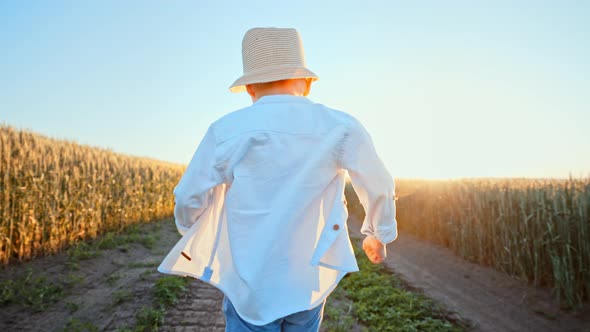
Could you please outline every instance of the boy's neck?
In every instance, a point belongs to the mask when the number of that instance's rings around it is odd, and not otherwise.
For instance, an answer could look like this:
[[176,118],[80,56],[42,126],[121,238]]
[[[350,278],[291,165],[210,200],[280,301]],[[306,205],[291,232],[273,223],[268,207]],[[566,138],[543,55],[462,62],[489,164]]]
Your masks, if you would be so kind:
[[259,92],[256,96],[251,96],[252,100],[253,104],[254,103],[259,99],[262,97],[266,96],[275,95],[285,95],[300,96],[304,96],[304,94],[299,91],[294,91],[290,89],[272,89],[268,91]]

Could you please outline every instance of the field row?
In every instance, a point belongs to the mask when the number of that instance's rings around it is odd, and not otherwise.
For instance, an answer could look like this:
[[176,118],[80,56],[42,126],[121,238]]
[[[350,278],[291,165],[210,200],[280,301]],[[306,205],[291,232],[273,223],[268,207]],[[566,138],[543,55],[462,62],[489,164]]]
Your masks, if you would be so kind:
[[[396,181],[397,209],[398,226],[401,233],[408,232],[427,240],[449,247],[459,255],[471,261],[495,268],[528,281],[535,285],[551,287],[562,304],[569,307],[578,307],[590,297],[590,179],[547,180],[513,179],[500,180],[474,179],[435,181],[401,179]],[[362,220],[364,213],[354,197],[348,207]],[[350,188],[349,195],[354,196]]]
[[130,225],[170,217],[173,213],[174,202],[172,192],[185,167],[163,162],[117,154],[110,151],[81,145],[71,142],[54,140],[28,132],[0,126],[0,265],[16,260],[21,261],[56,252],[80,240],[91,238],[108,231],[119,231]]

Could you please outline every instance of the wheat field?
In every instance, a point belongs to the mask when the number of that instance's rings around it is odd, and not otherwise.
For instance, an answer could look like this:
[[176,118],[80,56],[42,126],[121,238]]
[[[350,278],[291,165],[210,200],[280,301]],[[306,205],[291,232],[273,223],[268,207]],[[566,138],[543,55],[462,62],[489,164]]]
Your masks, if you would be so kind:
[[[574,308],[590,298],[590,178],[564,180],[501,179],[425,180],[396,179],[397,216],[400,233],[406,232],[450,248],[466,259],[495,268],[539,286],[550,286],[563,304]],[[105,232],[122,230],[130,225],[172,216],[174,204],[172,191],[184,171],[184,166],[149,159],[126,156],[106,150],[50,138],[0,125],[0,265],[54,253],[82,240],[93,238]],[[349,184],[347,191],[350,212],[362,220],[363,210]]]
[[54,253],[78,241],[95,237],[107,231],[119,231],[130,225],[172,216],[174,203],[172,191],[184,170],[183,166],[142,158],[126,156],[102,149],[77,144],[73,142],[52,139],[26,131],[16,130],[7,126],[0,126],[0,265]]
[[[590,298],[590,178],[578,179],[571,178],[563,180],[501,179],[423,180],[396,179],[397,217],[400,233],[406,232],[450,248],[459,255],[467,259],[499,270],[528,281],[534,285],[551,287],[555,295],[566,307],[577,307]],[[358,217],[363,217],[362,207],[353,199],[352,210]],[[347,193],[353,196],[350,186]]]
[[[578,307],[590,297],[590,178],[577,179],[572,178],[563,180],[501,179],[420,180],[396,179],[397,215],[399,233],[407,232],[449,248],[465,259],[494,268],[527,281],[536,286],[550,287],[559,301],[566,307]],[[351,213],[362,220],[364,212],[350,184],[347,188],[348,206]]]

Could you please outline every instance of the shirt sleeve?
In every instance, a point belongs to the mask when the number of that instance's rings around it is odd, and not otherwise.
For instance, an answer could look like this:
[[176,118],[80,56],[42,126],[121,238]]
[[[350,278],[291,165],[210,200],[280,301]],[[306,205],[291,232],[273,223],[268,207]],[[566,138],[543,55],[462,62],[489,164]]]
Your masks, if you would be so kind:
[[216,139],[212,128],[210,127],[198,147],[194,155],[177,186],[174,188],[175,204],[174,213],[176,226],[181,234],[184,234],[196,221],[209,205],[212,188],[223,182],[222,177],[216,166],[215,154],[216,148]]
[[381,243],[386,244],[395,240],[397,236],[396,208],[394,199],[395,183],[382,161],[378,156],[371,138],[369,134],[359,121],[355,120],[351,126],[345,138],[343,153],[341,160],[343,168],[347,169],[354,189],[357,194],[366,214],[361,229],[361,234],[373,236],[378,239]]

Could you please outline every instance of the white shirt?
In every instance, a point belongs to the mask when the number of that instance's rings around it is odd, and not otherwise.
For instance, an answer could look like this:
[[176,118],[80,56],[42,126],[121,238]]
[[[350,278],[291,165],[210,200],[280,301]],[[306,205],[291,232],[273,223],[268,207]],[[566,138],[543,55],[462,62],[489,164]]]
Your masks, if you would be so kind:
[[385,245],[397,237],[397,224],[395,219],[394,182],[378,156],[369,135],[362,125],[352,116],[316,103],[305,97],[286,95],[269,95],[258,99],[253,105],[225,115],[210,126],[175,190],[175,222],[182,237],[158,268],[159,272],[195,277],[216,286],[230,299],[240,317],[251,324],[263,325],[283,316],[315,307],[322,303],[346,273],[359,270],[348,234],[344,188],[347,171],[366,213],[360,233],[374,236]]

